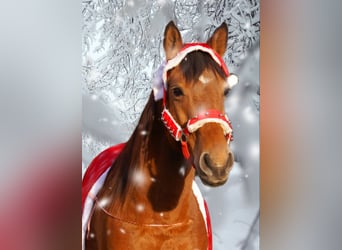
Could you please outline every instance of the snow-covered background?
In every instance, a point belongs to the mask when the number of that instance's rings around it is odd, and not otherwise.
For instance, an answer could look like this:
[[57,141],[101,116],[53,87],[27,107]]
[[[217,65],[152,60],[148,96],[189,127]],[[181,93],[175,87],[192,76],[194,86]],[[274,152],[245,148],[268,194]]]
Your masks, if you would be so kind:
[[225,21],[229,27],[228,49],[224,57],[230,72],[238,74],[240,82],[229,94],[226,103],[226,111],[231,119],[234,131],[234,140],[231,145],[236,161],[229,180],[224,186],[213,188],[205,187],[198,178],[196,180],[208,204],[212,219],[214,250],[259,249],[259,98],[260,94],[259,75],[259,41],[260,25],[259,16],[260,8],[259,1],[253,0],[144,0],[82,0],[83,21],[82,88],[83,110],[82,155],[82,175],[94,156],[107,147],[127,140],[135,126],[151,90],[151,80],[154,72],[164,59],[162,40],[165,26],[170,20],[174,20],[180,31],[185,42],[198,41],[206,41],[216,27]]

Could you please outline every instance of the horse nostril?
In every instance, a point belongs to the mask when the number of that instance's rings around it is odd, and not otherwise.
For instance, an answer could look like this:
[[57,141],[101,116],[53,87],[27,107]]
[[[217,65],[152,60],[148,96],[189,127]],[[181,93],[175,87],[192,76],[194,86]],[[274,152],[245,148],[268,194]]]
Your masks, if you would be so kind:
[[220,173],[219,169],[223,169],[224,170],[228,165],[229,167],[230,160],[228,157],[224,163],[224,160],[221,164],[219,161],[215,161],[211,158],[209,153],[204,153],[203,158],[205,165],[210,168],[217,169]]
[[204,157],[203,155],[205,165],[208,167],[212,166],[211,165],[211,162],[210,157],[208,153],[204,153]]
[[199,166],[202,172],[203,172],[208,176],[212,176],[213,174],[212,169],[211,171],[210,158],[208,153],[202,153],[201,157],[200,158],[200,162]]
[[229,152],[228,157],[227,163],[227,167],[229,168],[233,165],[234,161],[234,156],[232,152]]

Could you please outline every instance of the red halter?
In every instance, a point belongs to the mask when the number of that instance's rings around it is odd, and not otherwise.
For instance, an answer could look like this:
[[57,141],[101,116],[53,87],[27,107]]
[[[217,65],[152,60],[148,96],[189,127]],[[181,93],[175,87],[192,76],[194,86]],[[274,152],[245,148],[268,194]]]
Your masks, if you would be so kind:
[[216,110],[207,110],[194,116],[194,117],[188,120],[186,127],[182,128],[174,119],[169,111],[166,107],[167,72],[171,69],[177,66],[185,57],[190,52],[198,50],[203,51],[207,53],[220,65],[224,72],[227,77],[229,76],[229,72],[222,58],[211,48],[207,44],[197,43],[191,43],[185,45],[179,53],[173,59],[169,60],[165,66],[163,74],[164,87],[163,104],[164,108],[162,112],[162,119],[166,127],[170,133],[176,140],[181,142],[183,155],[185,159],[189,159],[190,155],[187,143],[187,138],[190,134],[194,132],[207,123],[216,123],[220,125],[223,129],[224,135],[226,136],[228,145],[231,140],[233,140],[232,135],[233,130],[231,124],[227,115],[220,112]]

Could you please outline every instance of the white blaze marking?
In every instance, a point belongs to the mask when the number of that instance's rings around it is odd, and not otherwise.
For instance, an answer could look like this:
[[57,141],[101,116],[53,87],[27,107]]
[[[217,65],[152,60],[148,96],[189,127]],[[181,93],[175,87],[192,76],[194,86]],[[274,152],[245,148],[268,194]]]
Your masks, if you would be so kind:
[[210,82],[211,78],[210,78],[206,76],[205,77],[203,73],[199,78],[199,80],[202,84],[206,84]]

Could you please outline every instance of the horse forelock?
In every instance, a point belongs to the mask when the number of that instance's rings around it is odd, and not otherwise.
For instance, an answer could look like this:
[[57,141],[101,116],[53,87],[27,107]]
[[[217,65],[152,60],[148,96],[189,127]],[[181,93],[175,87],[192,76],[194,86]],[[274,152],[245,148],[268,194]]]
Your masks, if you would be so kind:
[[205,70],[209,70],[213,71],[225,80],[226,76],[220,65],[212,59],[212,58],[208,53],[200,51],[195,51],[190,53],[183,59],[179,65],[183,75],[187,83],[188,82],[195,81],[199,79],[201,75]]

